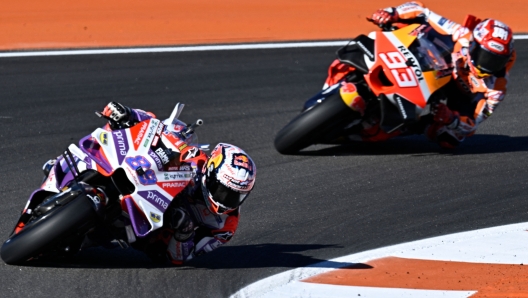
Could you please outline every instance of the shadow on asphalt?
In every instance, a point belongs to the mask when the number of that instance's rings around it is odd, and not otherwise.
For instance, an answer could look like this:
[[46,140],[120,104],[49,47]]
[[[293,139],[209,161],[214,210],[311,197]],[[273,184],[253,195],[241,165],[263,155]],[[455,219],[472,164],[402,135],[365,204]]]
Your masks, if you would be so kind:
[[372,143],[360,142],[352,142],[348,144],[340,145],[316,145],[297,153],[297,155],[306,156],[328,156],[373,155],[425,155],[440,154],[457,155],[480,154],[487,154],[511,152],[528,151],[528,136],[514,137],[503,135],[492,135],[480,134],[468,138],[455,149],[442,149],[437,144],[427,140],[424,136],[412,136],[396,138],[383,142]]
[[[179,268],[183,270],[190,270],[198,268],[209,269],[232,269],[255,268],[297,268],[317,264],[317,267],[330,268],[355,267],[352,269],[366,269],[366,267],[351,263],[334,262],[309,256],[306,251],[334,248],[341,248],[335,245],[299,244],[261,244],[257,245],[233,246],[226,245],[210,253],[197,257]],[[114,249],[90,248],[70,257],[58,257],[31,261],[24,265],[30,267],[75,268],[99,268],[112,269],[135,268],[169,268],[174,266],[167,263],[157,263],[153,262],[141,252],[131,248],[125,249]]]

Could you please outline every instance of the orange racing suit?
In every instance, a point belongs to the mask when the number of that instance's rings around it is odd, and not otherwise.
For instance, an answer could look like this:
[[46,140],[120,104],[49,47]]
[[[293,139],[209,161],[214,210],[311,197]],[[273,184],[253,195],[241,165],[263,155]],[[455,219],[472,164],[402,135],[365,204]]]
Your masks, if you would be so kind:
[[448,106],[459,120],[449,124],[434,123],[426,129],[426,135],[431,139],[438,142],[443,147],[451,148],[457,145],[467,137],[473,135],[479,125],[491,115],[499,104],[505,97],[508,80],[508,73],[515,61],[515,51],[504,69],[498,73],[482,78],[478,77],[471,72],[467,63],[469,43],[472,39],[472,33],[470,29],[445,18],[433,12],[417,1],[413,1],[401,5],[395,8],[385,8],[387,12],[397,13],[399,23],[427,23],[440,33],[451,36],[454,43],[452,58],[454,65],[452,75],[453,79],[450,83],[452,91],[448,93]]

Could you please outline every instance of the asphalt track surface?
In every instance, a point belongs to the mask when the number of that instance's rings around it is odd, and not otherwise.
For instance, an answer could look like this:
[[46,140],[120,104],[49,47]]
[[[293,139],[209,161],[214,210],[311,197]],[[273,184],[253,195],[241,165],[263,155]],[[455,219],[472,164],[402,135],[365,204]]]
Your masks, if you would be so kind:
[[20,266],[0,265],[0,293],[5,297],[226,297],[252,282],[283,271],[366,250],[445,234],[527,221],[528,135],[527,76],[524,70],[528,65],[528,41],[517,41],[518,60],[511,74],[509,94],[493,116],[481,126],[477,134],[455,151],[443,151],[422,136],[407,137],[376,144],[357,144],[349,146],[313,146],[301,155],[282,156],[272,148],[275,133],[298,113],[305,99],[318,91],[325,79],[327,67],[334,57],[335,48],[216,51],[209,52],[9,58],[0,59],[0,157],[2,161],[0,192],[0,233],[5,241],[30,194],[42,179],[41,164],[104,123],[92,113],[110,101],[119,101],[127,105],[152,111],[160,118],[168,117],[176,101],[186,103],[181,119],[188,122],[201,118],[206,122],[198,131],[201,142],[213,145],[221,141],[235,144],[245,149],[255,160],[258,170],[256,188],[243,206],[239,229],[230,243],[181,267],[159,267],[134,250],[87,249],[71,259]]

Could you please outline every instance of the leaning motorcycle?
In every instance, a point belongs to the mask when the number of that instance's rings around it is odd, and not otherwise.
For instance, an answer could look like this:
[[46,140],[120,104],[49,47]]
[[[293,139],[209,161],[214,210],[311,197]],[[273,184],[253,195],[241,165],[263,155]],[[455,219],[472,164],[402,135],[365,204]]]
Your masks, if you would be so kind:
[[451,52],[454,45],[450,36],[442,35],[427,24],[411,24],[399,29],[393,28],[358,36],[336,52],[337,60],[329,67],[329,75],[322,91],[305,102],[302,112],[278,132],[274,144],[277,151],[283,154],[293,154],[313,144],[337,144],[352,141],[377,141],[384,140],[400,135],[421,134],[432,121],[431,107],[440,102],[447,102],[442,89],[451,79],[452,68]]
[[[80,140],[78,146],[72,143],[57,160],[40,187],[32,193],[10,236],[1,247],[1,257],[8,264],[20,264],[35,258],[51,255],[68,255],[78,252],[82,247],[98,245],[105,247],[125,247],[161,228],[164,223],[164,216],[171,202],[195,177],[196,164],[180,162],[180,155],[183,149],[192,144],[196,146],[197,138],[193,130],[204,122],[200,120],[189,126],[178,119],[184,105],[178,103],[172,113],[170,118],[164,121],[153,118],[140,122],[132,127],[112,130],[99,128]],[[197,153],[198,147],[190,147],[184,152],[191,155]]]

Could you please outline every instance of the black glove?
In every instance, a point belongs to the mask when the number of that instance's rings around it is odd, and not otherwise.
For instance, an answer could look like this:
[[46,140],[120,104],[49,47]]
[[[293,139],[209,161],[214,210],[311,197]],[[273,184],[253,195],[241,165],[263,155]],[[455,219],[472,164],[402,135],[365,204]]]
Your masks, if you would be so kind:
[[106,106],[101,114],[110,120],[120,124],[128,121],[131,114],[131,109],[117,102],[111,102],[106,105]]
[[170,223],[169,221],[170,228],[174,230],[175,232],[173,237],[178,241],[182,242],[187,240],[193,235],[194,229],[194,224],[189,214],[185,210],[178,208],[174,209],[170,218]]

